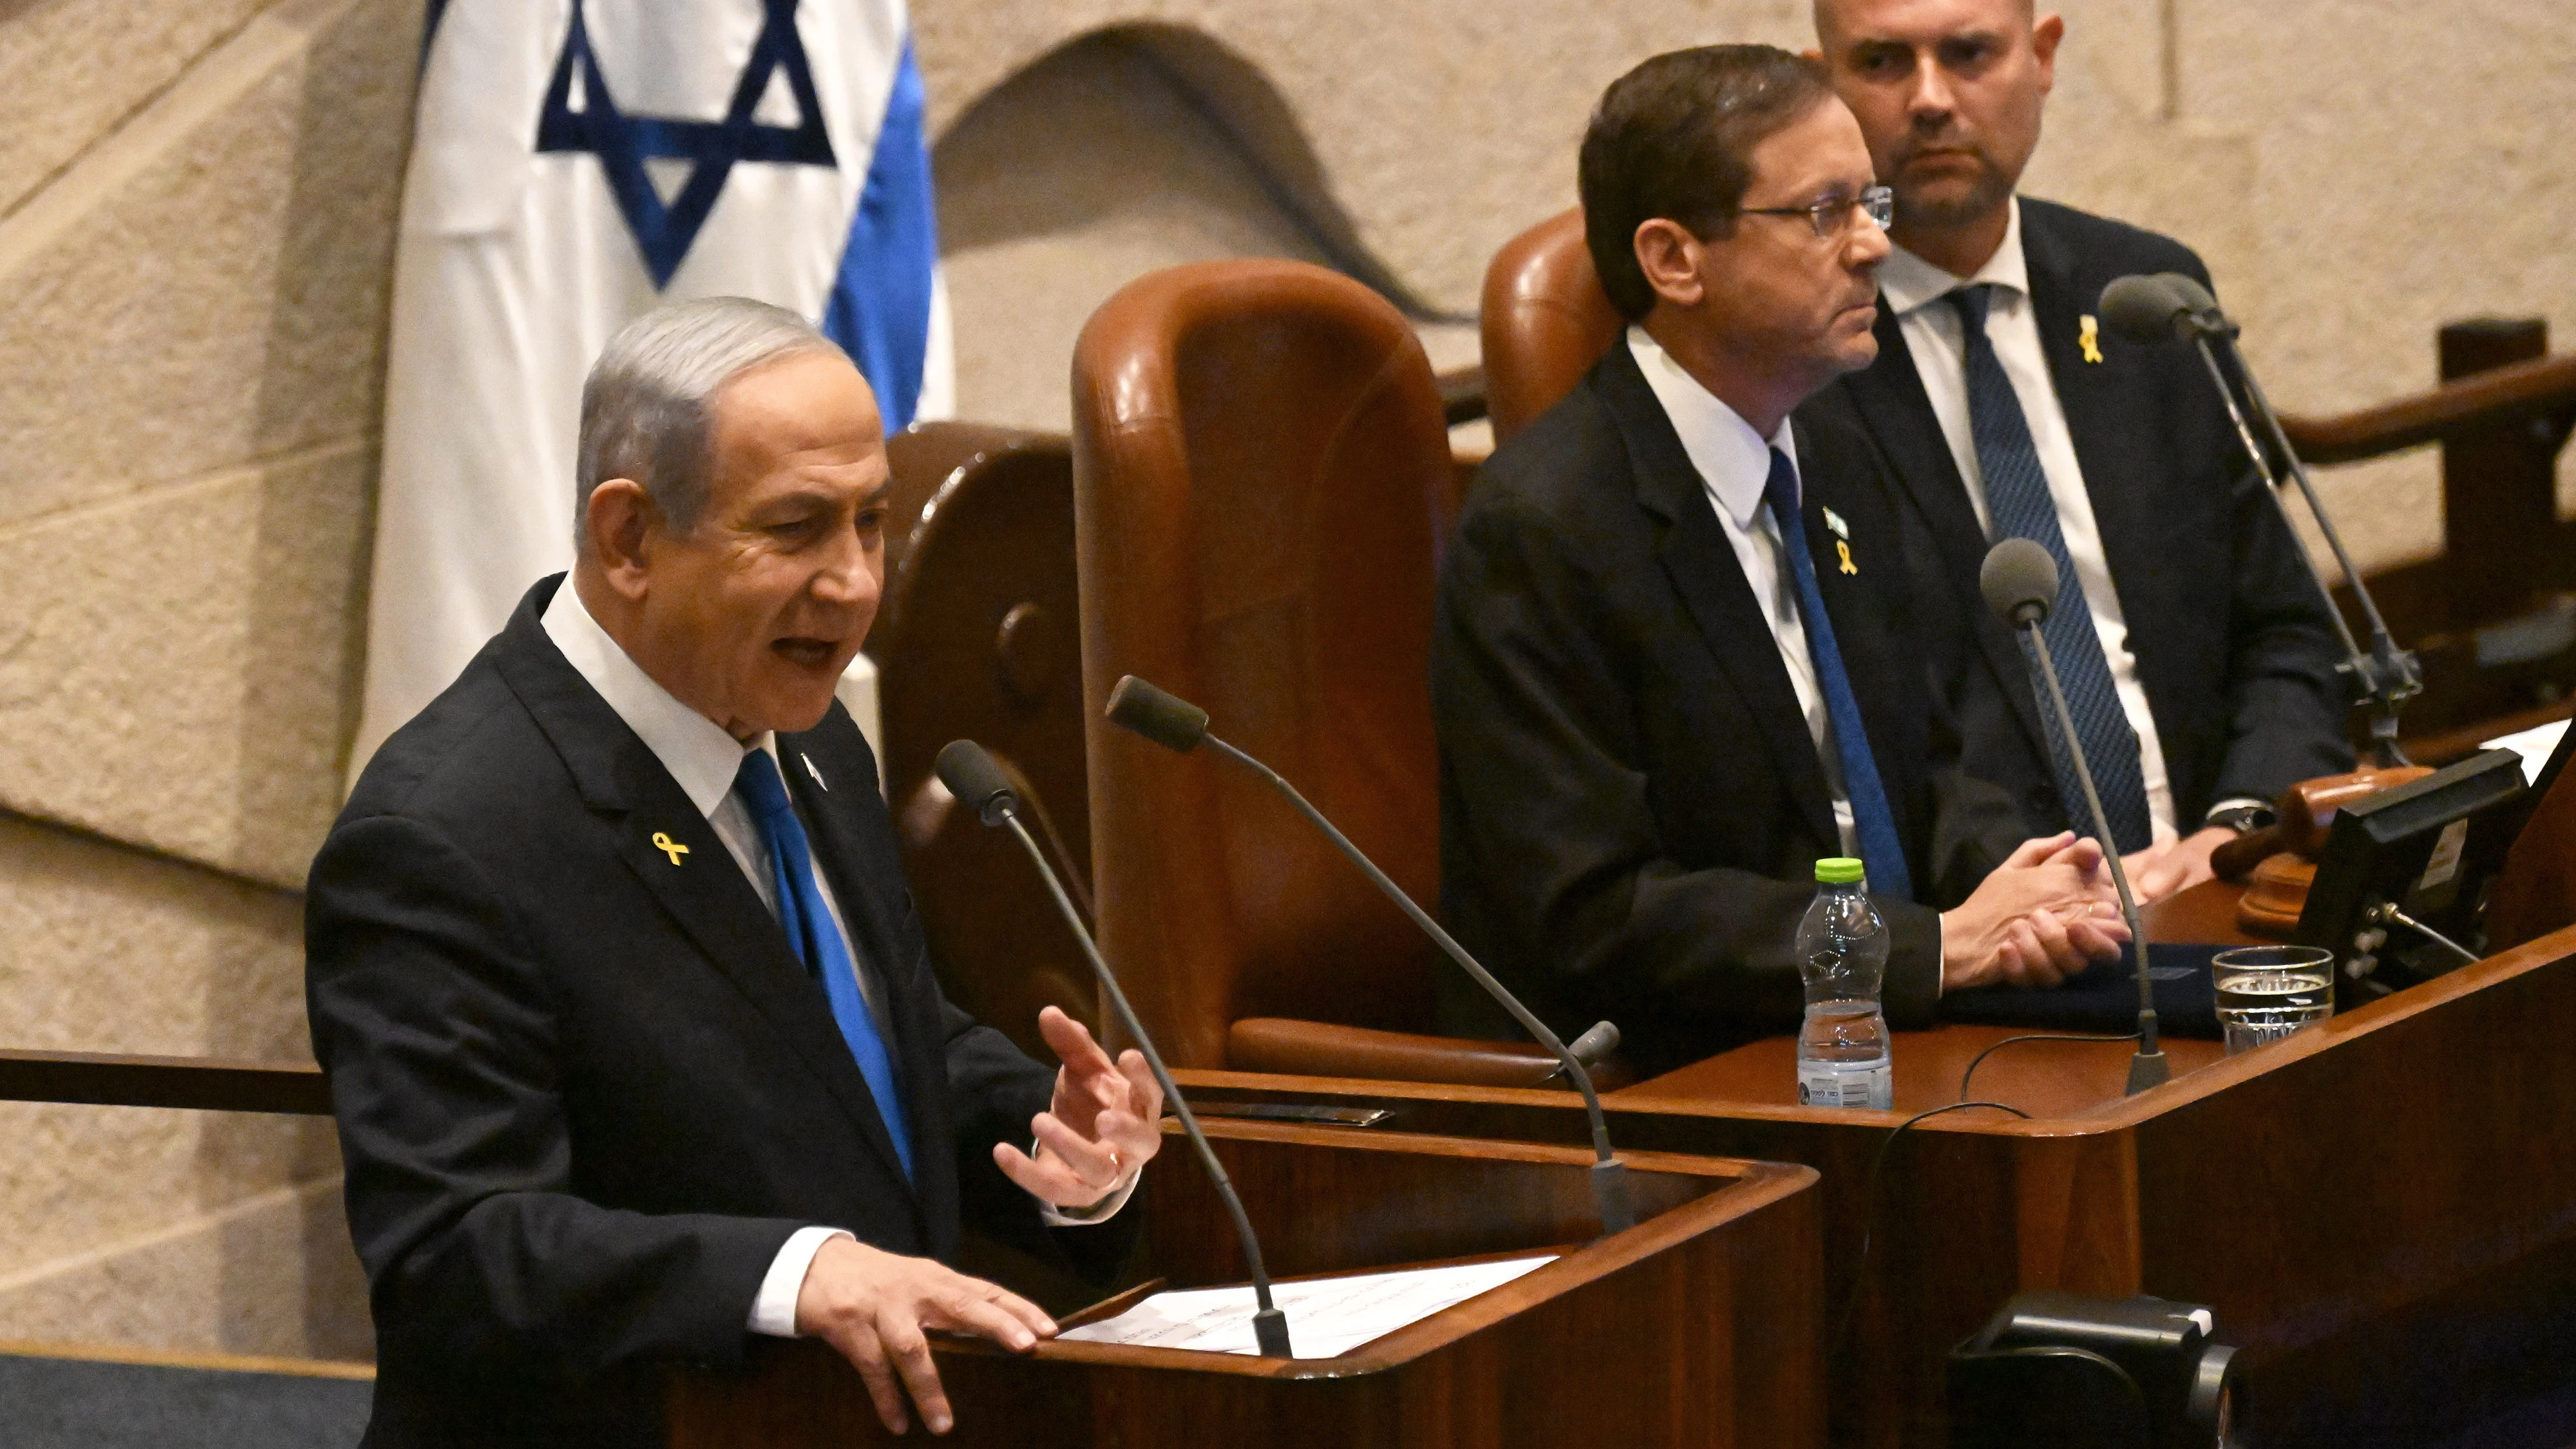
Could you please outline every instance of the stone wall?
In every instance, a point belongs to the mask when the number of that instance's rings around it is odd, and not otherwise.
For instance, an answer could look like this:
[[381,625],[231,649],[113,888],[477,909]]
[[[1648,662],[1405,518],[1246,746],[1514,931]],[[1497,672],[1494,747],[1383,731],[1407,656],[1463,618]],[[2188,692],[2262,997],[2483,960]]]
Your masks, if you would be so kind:
[[[0,0],[0,951],[0,1046],[284,1057],[303,1056],[297,887],[334,807],[358,674],[387,278],[422,0]],[[1071,337],[1097,301],[1144,269],[1207,256],[1286,254],[1345,268],[1379,283],[1421,318],[1438,361],[1473,360],[1472,312],[1483,261],[1506,236],[1572,201],[1572,143],[1600,86],[1649,51],[1716,39],[1807,40],[1797,0],[1521,0],[922,0],[914,24],[929,89],[967,416],[1060,425]],[[2351,408],[2430,381],[2432,327],[2469,313],[2540,314],[2576,326],[2576,153],[2536,121],[2576,103],[2576,43],[2546,0],[2427,7],[2375,0],[2081,0],[2032,189],[2173,231],[2204,250],[2278,400],[2299,411]],[[95,1339],[261,1353],[365,1356],[365,1310],[335,1205],[337,1161],[324,1123],[0,1104],[0,1338]],[[2439,525],[2430,459],[2424,454],[2327,476],[2365,561],[2380,565],[2432,551]]]

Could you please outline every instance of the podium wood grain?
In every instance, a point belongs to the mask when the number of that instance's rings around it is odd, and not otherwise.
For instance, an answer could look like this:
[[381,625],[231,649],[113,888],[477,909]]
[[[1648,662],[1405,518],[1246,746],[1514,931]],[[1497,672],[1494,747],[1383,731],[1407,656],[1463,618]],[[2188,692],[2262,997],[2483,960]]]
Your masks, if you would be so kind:
[[[1820,1445],[1823,1441],[1818,1223],[1811,1170],[1655,1152],[1624,1153],[1638,1197],[1639,1226],[1595,1241],[1585,1150],[1546,1145],[1212,1120],[1208,1132],[1246,1204],[1275,1277],[1346,1272],[1499,1253],[1565,1250],[1549,1266],[1336,1358],[1291,1360],[1055,1341],[1022,1358],[974,1341],[941,1341],[933,1351],[958,1415],[950,1445],[1130,1446],[1542,1446],[1574,1440],[1628,1446]],[[878,1444],[886,1440],[855,1373],[819,1343],[778,1341],[757,1345],[749,1372],[675,1374],[670,1403],[672,1449]],[[1147,1170],[1153,1269],[1181,1287],[1243,1280],[1227,1216],[1177,1137]]]
[[[2223,1336],[2246,1349],[2248,1441],[2269,1444],[2426,1444],[2576,1383],[2576,1081],[2576,929],[2564,930],[2236,1058],[2207,1061],[2136,1097],[2120,1097],[2115,1077],[2012,1047],[1980,1069],[1977,1096],[2050,1105],[2057,1114],[2026,1121],[1983,1109],[1930,1118],[1890,1143],[1902,1114],[1801,1108],[1759,1081],[1735,1099],[1677,1092],[1699,1067],[1606,1098],[1618,1146],[1805,1163],[1821,1172],[1828,1323],[1858,1296],[1850,1344],[1830,1353],[1835,1442],[1889,1446],[1941,1442],[1942,1358],[2017,1289],[2049,1287],[2109,1296],[2144,1292],[2214,1307]],[[1231,1099],[1393,1107],[1386,1130],[1563,1142],[1584,1140],[1578,1101],[1567,1093],[1390,1085],[1189,1071],[1180,1081],[1208,1111]],[[1975,1036],[1955,1028],[1898,1043],[1954,1061]],[[1886,1148],[1874,1198],[1862,1196],[1872,1158]],[[1872,1242],[1866,1272],[1854,1271],[1865,1224]]]

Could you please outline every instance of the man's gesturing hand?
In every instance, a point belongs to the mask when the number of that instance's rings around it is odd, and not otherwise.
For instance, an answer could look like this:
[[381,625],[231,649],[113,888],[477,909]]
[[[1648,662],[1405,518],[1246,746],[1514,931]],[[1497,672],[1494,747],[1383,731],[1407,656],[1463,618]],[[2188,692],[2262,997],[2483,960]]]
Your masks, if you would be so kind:
[[1951,990],[1995,984],[2053,987],[2090,960],[2115,957],[2129,936],[2098,844],[2070,833],[2025,842],[1959,906],[1941,916],[1944,988]]
[[888,1253],[841,1236],[825,1241],[810,1263],[798,1296],[795,1323],[798,1334],[824,1339],[860,1372],[881,1421],[892,1434],[906,1432],[905,1393],[919,1406],[924,1422],[935,1435],[952,1428],[953,1415],[929,1352],[924,1329],[978,1335],[1022,1353],[1057,1329],[1038,1307],[991,1283],[959,1274],[932,1260]]
[[1131,1049],[1113,1063],[1086,1028],[1051,1005],[1040,1012],[1040,1032],[1062,1061],[1049,1110],[1031,1120],[1038,1151],[1034,1159],[1008,1143],[995,1144],[995,1162],[1011,1180],[1042,1200],[1059,1208],[1087,1208],[1108,1196],[1160,1150],[1162,1094],[1141,1052]]

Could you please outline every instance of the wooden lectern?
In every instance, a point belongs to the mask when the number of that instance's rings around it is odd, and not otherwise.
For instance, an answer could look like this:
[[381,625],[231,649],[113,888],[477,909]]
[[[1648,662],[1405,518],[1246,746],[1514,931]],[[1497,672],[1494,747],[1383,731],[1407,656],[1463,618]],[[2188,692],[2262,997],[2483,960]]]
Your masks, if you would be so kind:
[[[2576,932],[2571,927],[2236,1058],[2217,1058],[2214,1043],[2168,1041],[2175,1078],[2134,1098],[2120,1095],[2127,1044],[2042,1043],[2006,1048],[1977,1070],[1975,1096],[2032,1111],[2030,1121],[1985,1109],[1932,1117],[1890,1141],[1906,1113],[1957,1099],[1959,1070],[2003,1029],[1957,1026],[1895,1037],[1898,1112],[1800,1108],[1786,1042],[1757,1044],[1603,1098],[1615,1146],[1805,1163],[1821,1171],[1828,1325],[1850,1310],[1849,1332],[1830,1353],[1835,1442],[1895,1446],[1941,1442],[1944,1357],[2015,1291],[2036,1287],[2120,1297],[2141,1292],[2214,1307],[2223,1340],[2243,1346],[2249,1443],[2436,1444],[2462,1428],[2523,1413],[2576,1381],[2576,1077]],[[1227,1101],[1395,1108],[1380,1130],[1561,1142],[1582,1141],[1583,1119],[1573,1094],[1179,1072],[1203,1114],[1224,1111]]]
[[[1513,1252],[1562,1251],[1556,1262],[1338,1357],[1289,1360],[1057,1341],[1020,1358],[979,1342],[943,1339],[933,1350],[957,1415],[951,1445],[1124,1446],[1537,1446],[1573,1442],[1643,1446],[1811,1446],[1823,1444],[1819,1229],[1811,1169],[1651,1152],[1625,1153],[1639,1225],[1596,1240],[1586,1151],[1557,1146],[1214,1120],[1206,1128],[1252,1219],[1274,1278],[1322,1276]],[[674,1372],[669,1400],[672,1449],[874,1445],[887,1440],[856,1373],[818,1342],[763,1342],[748,1373]],[[1225,1211],[1177,1134],[1146,1172],[1153,1268],[1177,1287],[1242,1282],[1246,1272]]]

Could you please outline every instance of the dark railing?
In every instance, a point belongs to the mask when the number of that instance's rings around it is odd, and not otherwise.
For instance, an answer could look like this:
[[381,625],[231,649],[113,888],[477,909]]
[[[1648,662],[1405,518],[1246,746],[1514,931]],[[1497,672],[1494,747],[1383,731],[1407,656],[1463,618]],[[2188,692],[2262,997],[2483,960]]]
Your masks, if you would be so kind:
[[328,1116],[331,1109],[323,1072],[312,1063],[263,1063],[214,1058],[0,1050],[0,1100]]

